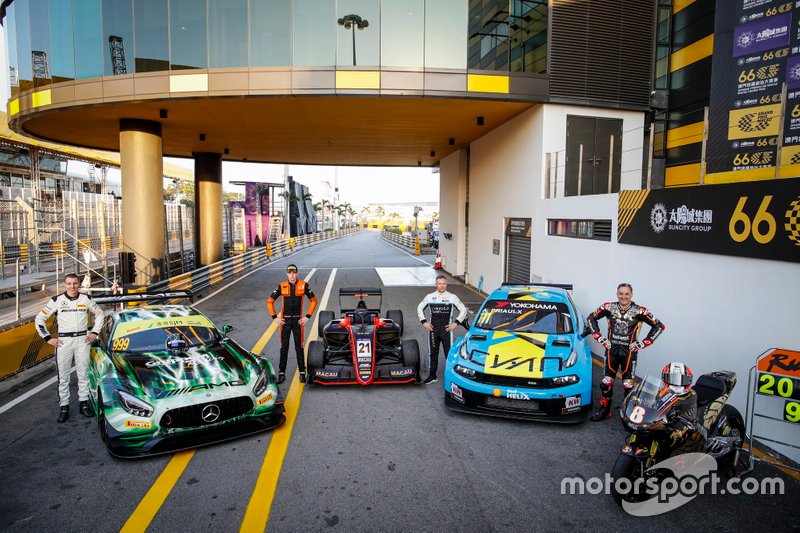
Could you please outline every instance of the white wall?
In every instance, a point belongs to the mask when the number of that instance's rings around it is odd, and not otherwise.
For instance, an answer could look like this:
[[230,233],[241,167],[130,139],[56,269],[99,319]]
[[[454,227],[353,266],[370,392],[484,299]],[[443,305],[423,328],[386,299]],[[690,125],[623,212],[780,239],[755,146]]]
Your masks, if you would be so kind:
[[[484,277],[483,290],[488,293],[502,282],[504,252],[503,217],[532,217],[532,241],[531,280],[575,284],[574,299],[585,315],[605,301],[614,300],[617,283],[626,282],[633,284],[635,301],[650,308],[666,325],[666,330],[654,345],[640,353],[638,374],[657,373],[668,360],[684,360],[697,375],[720,369],[734,370],[740,379],[731,401],[744,415],[748,373],[757,356],[772,346],[800,351],[800,264],[669,250],[616,243],[618,194],[543,199],[544,154],[565,149],[566,114],[623,118],[623,188],[639,189],[641,181],[642,113],[551,105],[534,107],[474,142],[471,147],[468,282],[477,287],[480,276]],[[612,221],[612,242],[547,236],[547,218],[607,219]],[[492,255],[492,239],[501,239],[501,255]],[[775,445],[776,449],[797,460],[798,451]]]
[[[467,158],[467,150],[461,149],[441,160],[440,165],[440,224],[439,247],[446,270],[454,275],[460,276],[464,275],[466,245],[465,217]],[[451,239],[445,238],[444,233],[452,235]]]

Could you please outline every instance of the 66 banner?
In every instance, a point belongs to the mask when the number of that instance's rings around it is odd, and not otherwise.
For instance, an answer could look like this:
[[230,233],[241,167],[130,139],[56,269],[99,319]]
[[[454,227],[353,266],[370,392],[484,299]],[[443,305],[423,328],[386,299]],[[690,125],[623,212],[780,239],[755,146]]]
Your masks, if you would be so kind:
[[619,196],[618,227],[618,242],[637,245],[795,262],[800,262],[800,178],[760,181],[758,188],[746,183],[670,189],[621,191]]

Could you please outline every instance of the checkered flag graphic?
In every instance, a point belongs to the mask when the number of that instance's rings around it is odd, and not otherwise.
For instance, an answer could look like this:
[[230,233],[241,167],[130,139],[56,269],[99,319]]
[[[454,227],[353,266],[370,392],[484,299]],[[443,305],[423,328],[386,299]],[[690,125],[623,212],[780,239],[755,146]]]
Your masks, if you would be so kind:
[[789,208],[786,212],[786,218],[785,229],[790,239],[795,242],[796,245],[800,246],[800,196],[790,204]]
[[770,112],[759,112],[757,113],[750,113],[741,117],[738,122],[738,126],[742,131],[749,132],[753,132],[762,131],[768,128],[770,124],[771,116]]

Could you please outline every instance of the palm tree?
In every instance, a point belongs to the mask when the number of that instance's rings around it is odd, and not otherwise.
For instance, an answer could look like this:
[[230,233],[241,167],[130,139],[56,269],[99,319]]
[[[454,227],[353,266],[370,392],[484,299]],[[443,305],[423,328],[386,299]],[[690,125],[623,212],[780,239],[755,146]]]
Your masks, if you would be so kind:
[[367,206],[366,206],[362,208],[361,213],[362,217],[364,218],[368,218],[371,211],[369,207]]
[[351,204],[347,202],[340,204],[340,206],[342,209],[342,211],[345,216],[345,222],[347,222],[347,216],[352,208],[351,209]]
[[[312,209],[313,209],[315,213],[320,213],[324,215],[323,211],[322,210],[323,202],[317,202],[312,204]],[[323,221],[324,223],[324,219],[323,217]],[[316,227],[315,230],[316,232]]]
[[353,219],[353,217],[356,213],[356,212],[352,207],[348,206],[348,212],[351,223],[352,223]]
[[375,211],[376,215],[378,218],[382,219],[385,213],[385,209],[381,206],[378,206]]
[[322,228],[323,232],[326,228],[325,227],[325,216],[326,210],[330,209],[331,203],[325,199],[321,199],[322,221]]

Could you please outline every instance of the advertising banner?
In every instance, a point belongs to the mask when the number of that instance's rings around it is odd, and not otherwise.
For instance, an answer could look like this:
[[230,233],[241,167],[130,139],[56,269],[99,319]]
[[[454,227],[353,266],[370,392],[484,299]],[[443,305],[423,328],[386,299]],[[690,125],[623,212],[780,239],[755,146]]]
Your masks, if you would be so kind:
[[761,181],[757,194],[747,183],[669,189],[621,191],[619,197],[618,243],[701,252],[795,262],[800,262],[800,178]]
[[[800,151],[800,70],[800,39],[798,33],[800,10],[793,2],[773,0],[717,0],[716,5],[711,97],[709,112],[709,137],[706,156],[708,174],[771,168],[778,164],[778,145],[785,147],[782,151],[783,164],[790,164],[791,156]],[[785,81],[788,91],[786,102],[782,102],[782,90]]]

